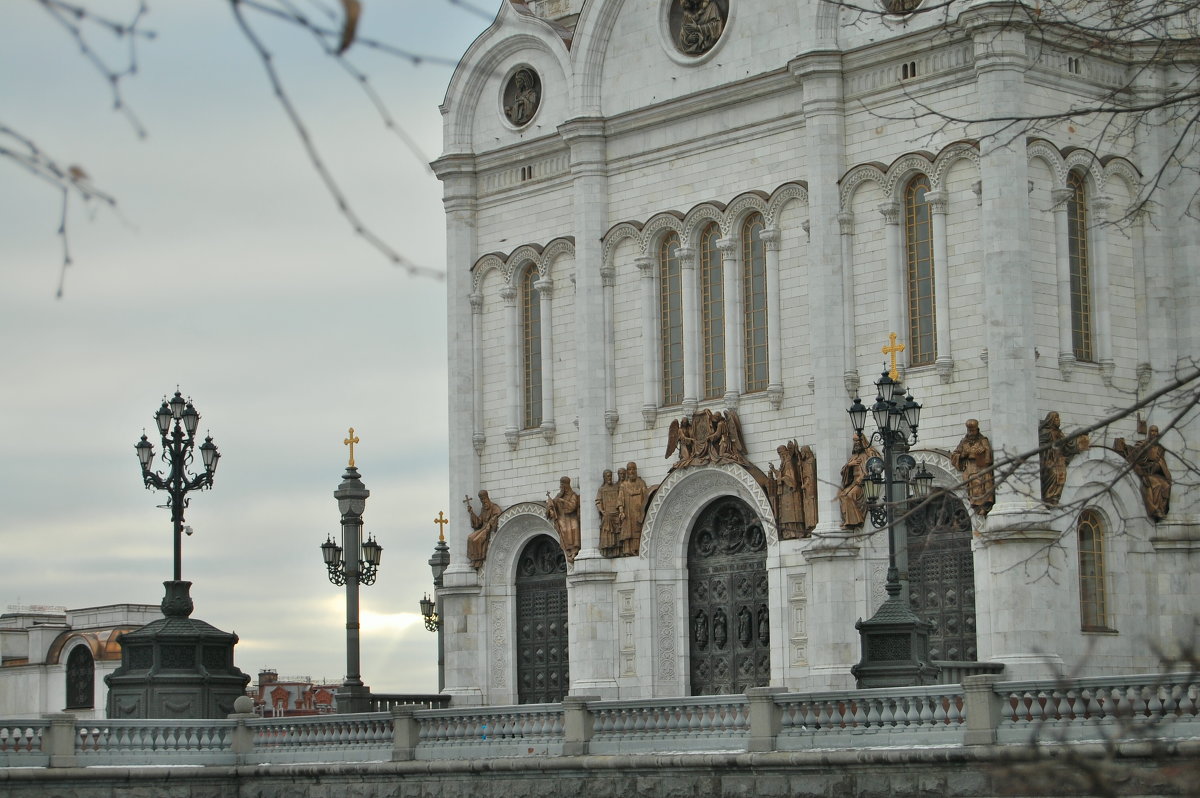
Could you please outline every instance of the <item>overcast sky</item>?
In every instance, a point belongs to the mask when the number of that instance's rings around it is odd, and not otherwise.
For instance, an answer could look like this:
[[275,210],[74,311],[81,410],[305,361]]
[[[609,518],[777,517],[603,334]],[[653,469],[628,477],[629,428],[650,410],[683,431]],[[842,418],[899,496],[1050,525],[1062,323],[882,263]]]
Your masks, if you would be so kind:
[[[67,272],[63,299],[54,298],[59,277],[58,194],[0,157],[0,542],[0,606],[39,604],[85,607],[109,603],[158,603],[171,572],[171,526],[164,495],[143,489],[133,446],[145,428],[158,444],[152,417],[164,395],[178,388],[191,397],[222,453],[214,490],[194,493],[186,518],[196,535],[184,539],[183,577],[194,582],[195,616],[240,636],[235,663],[254,677],[261,668],[340,681],[344,671],[344,591],[328,583],[318,545],[339,530],[334,491],[345,467],[347,427],[362,438],[355,457],[370,495],[364,521],[385,548],[378,582],[363,590],[363,679],[377,691],[436,691],[435,636],[424,630],[416,604],[432,581],[427,563],[438,531],[432,520],[446,505],[445,283],[406,275],[353,235],[315,175],[225,2],[153,2],[145,26],[158,35],[139,47],[138,73],[120,84],[149,135],[142,141],[112,105],[110,90],[65,32],[35,2],[8,4],[0,31],[0,120],[66,163],[79,165],[121,204],[119,214],[72,205],[69,229],[74,264]],[[445,269],[440,183],[383,125],[353,82],[301,32],[258,18],[298,108],[362,217],[404,255],[425,266]],[[366,0],[360,35],[456,60],[488,21],[446,1]],[[406,129],[432,159],[441,152],[440,103],[452,69],[434,64],[416,66],[363,49],[350,51]],[[137,3],[115,0],[94,5],[122,19]],[[116,64],[121,52],[96,33],[90,39]]]

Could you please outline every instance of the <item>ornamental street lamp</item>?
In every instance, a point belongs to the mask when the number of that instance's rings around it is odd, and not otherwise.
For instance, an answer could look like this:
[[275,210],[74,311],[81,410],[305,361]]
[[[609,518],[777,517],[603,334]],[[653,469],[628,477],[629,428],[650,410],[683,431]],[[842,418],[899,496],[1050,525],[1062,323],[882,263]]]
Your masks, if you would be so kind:
[[434,552],[428,562],[432,570],[434,589],[434,600],[426,594],[420,602],[420,606],[426,630],[437,633],[439,692],[444,689],[444,651],[443,622],[440,589],[443,583],[442,578],[450,560],[449,550],[444,537],[444,527],[449,521],[445,517],[443,511],[439,511],[439,516],[432,521],[439,526],[439,539],[435,545]]
[[350,447],[349,462],[341,483],[334,493],[341,515],[341,545],[336,544],[328,535],[321,548],[329,579],[333,584],[346,587],[346,600],[347,672],[341,688],[336,693],[338,713],[369,712],[370,690],[362,682],[360,671],[359,585],[373,585],[376,579],[382,548],[372,537],[362,542],[362,515],[370,493],[363,484],[354,463],[354,447],[359,441],[351,427],[348,436],[343,443]]
[[[878,391],[876,400],[869,410],[878,428],[865,442],[879,441],[884,455],[867,459],[863,488],[873,526],[887,529],[889,561],[886,585],[887,598],[869,620],[855,623],[862,640],[862,659],[852,670],[859,688],[906,686],[932,683],[939,670],[927,661],[929,624],[916,616],[907,599],[900,598],[901,586],[896,561],[897,536],[907,533],[904,513],[896,514],[896,506],[906,506],[910,496],[920,501],[928,497],[934,477],[923,465],[915,472],[916,461],[907,451],[916,442],[921,406],[897,381],[895,353],[904,349],[891,337],[892,346],[883,349],[892,356],[891,371],[885,370],[875,385]],[[857,396],[848,411],[856,437],[862,437],[868,409]]]
[[194,459],[195,439],[200,417],[190,399],[185,401],[178,389],[169,401],[165,399],[155,415],[163,449],[162,457],[168,468],[166,475],[150,470],[155,454],[153,445],[144,433],[135,445],[146,489],[165,490],[168,495],[167,506],[171,511],[174,534],[174,558],[173,581],[181,582],[181,536],[184,530],[184,511],[189,503],[186,493],[212,487],[214,474],[220,455],[210,435],[199,447],[204,471],[198,474],[187,474],[187,467]]

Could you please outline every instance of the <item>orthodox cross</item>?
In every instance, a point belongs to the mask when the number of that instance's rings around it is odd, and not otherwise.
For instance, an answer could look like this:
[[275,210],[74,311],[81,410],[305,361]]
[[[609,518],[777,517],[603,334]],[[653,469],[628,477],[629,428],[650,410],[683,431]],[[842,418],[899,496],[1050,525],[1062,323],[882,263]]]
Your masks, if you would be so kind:
[[889,377],[894,380],[898,380],[899,375],[897,369],[896,354],[905,350],[905,345],[901,343],[897,343],[897,334],[893,332],[889,334],[890,344],[883,346],[882,351],[884,354],[890,356],[890,366]]
[[444,526],[449,523],[449,520],[444,517],[443,511],[439,510],[439,516],[432,521],[439,526],[439,541],[444,541]]
[[349,447],[349,460],[348,467],[352,468],[355,467],[354,454],[354,445],[360,443],[360,439],[354,435],[354,427],[349,427],[349,436],[342,442]]

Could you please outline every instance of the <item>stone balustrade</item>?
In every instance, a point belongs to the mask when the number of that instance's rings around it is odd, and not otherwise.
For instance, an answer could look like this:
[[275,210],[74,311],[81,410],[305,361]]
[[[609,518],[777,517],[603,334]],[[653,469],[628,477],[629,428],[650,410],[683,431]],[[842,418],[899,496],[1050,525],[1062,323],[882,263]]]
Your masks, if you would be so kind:
[[394,706],[392,711],[293,718],[234,717],[224,720],[78,720],[66,713],[34,719],[0,720],[0,767],[75,767],[101,765],[217,765],[489,759],[499,757],[556,757],[595,754],[784,752],[904,746],[913,749],[1060,741],[1177,740],[1200,737],[1200,677],[1189,672],[1055,681],[999,682],[994,674],[963,678],[963,684],[820,693],[791,693],[782,688],[754,688],[743,695],[606,701],[584,696],[569,697],[560,704],[430,709],[415,704]]

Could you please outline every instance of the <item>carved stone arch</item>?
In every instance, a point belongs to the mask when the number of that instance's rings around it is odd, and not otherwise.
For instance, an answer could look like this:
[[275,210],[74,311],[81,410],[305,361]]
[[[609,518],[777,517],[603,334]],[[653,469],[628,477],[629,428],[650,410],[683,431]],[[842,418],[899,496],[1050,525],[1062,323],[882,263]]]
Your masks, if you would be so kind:
[[855,166],[839,180],[840,210],[847,211],[851,208],[854,196],[861,185],[866,182],[875,182],[883,192],[885,185],[885,173],[881,165],[876,163],[869,163]]
[[778,227],[778,222],[784,207],[790,202],[797,200],[808,206],[809,200],[807,186],[801,182],[790,182],[782,185],[773,192],[767,203],[767,209],[764,213],[765,226],[769,228]]
[[899,158],[889,167],[885,176],[882,188],[885,196],[901,204],[904,200],[902,195],[905,184],[916,174],[932,175],[933,169],[933,162],[924,153],[909,153]]
[[936,191],[942,189],[945,176],[952,165],[961,160],[966,160],[975,165],[977,171],[981,160],[976,142],[962,141],[953,143],[942,149],[935,159],[929,177],[932,190]]
[[505,260],[495,252],[481,257],[472,267],[472,294],[481,294],[481,288],[484,279],[488,272],[495,270],[502,274],[506,283],[508,279],[508,271],[505,264]]
[[539,266],[539,272],[542,277],[552,277],[552,265],[564,255],[575,256],[575,246],[573,237],[561,237],[553,240],[546,246],[541,255]]
[[753,476],[742,467],[730,464],[675,469],[662,483],[648,507],[644,523],[639,557],[650,560],[651,568],[678,570],[686,560],[686,534],[705,506],[720,497],[732,495],[742,499],[753,509],[762,525],[769,548],[778,544],[778,537],[773,513],[766,495]]
[[1112,179],[1120,179],[1125,185],[1127,193],[1132,202],[1137,202],[1137,198],[1143,188],[1141,175],[1133,164],[1124,158],[1114,157],[1104,162],[1102,189],[1107,187]]
[[515,578],[516,558],[523,546],[536,536],[543,534],[550,536],[561,544],[557,531],[547,517],[544,505],[536,502],[521,502],[506,509],[499,518],[497,529],[489,545],[487,561],[487,583],[494,585],[511,585]]
[[[1092,446],[1072,459],[1068,467],[1059,507],[1108,506],[1109,532],[1115,533],[1130,527],[1128,522],[1134,519],[1144,519],[1149,523],[1143,502],[1141,480],[1133,473],[1128,461],[1114,450],[1101,446]],[[1066,513],[1060,525],[1065,524],[1064,531],[1074,530],[1079,512]]]
[[642,233],[642,229],[636,222],[623,222],[616,225],[605,234],[602,241],[602,257],[601,261],[602,267],[613,266],[616,251],[620,244],[627,240],[635,241],[635,246],[639,253],[644,253],[646,249]]
[[585,2],[575,27],[575,36],[572,43],[573,58],[580,67],[574,72],[573,93],[577,103],[572,112],[578,116],[597,116],[601,114],[604,60],[615,24],[623,8],[624,0],[610,0],[606,2]]
[[[923,463],[934,476],[933,491],[945,491],[951,494],[966,507],[970,508],[969,494],[962,482],[962,475],[953,465],[947,453],[937,450],[930,449],[926,450],[914,450],[910,452],[917,462],[919,468]],[[972,511],[970,515],[973,531],[978,532],[981,528],[985,519]]]
[[[1083,149],[1074,149],[1064,155],[1064,167],[1067,174],[1074,170],[1086,175],[1088,188],[1098,196],[1103,189],[1104,181],[1103,167],[1099,160],[1091,151]],[[1064,188],[1066,176],[1064,174]]]
[[511,279],[515,281],[523,271],[527,264],[532,264],[542,275],[543,249],[539,245],[527,244],[517,248],[507,257],[506,262],[507,271]]
[[643,248],[643,253],[652,256],[663,235],[668,231],[674,231],[679,237],[682,245],[686,247],[682,215],[672,212],[658,214],[650,219],[641,230],[640,243]]
[[762,216],[765,222],[768,217],[768,197],[765,193],[755,191],[742,194],[735,198],[725,209],[723,228],[736,234],[740,231],[745,218],[751,214],[757,212]]
[[[471,135],[477,112],[492,105],[480,101],[482,94],[495,74],[503,75],[506,69],[522,51],[539,51],[555,61],[560,72],[559,79],[569,83],[572,72],[569,52],[552,24],[530,14],[523,14],[516,10],[513,3],[504,2],[493,24],[475,40],[461,59],[450,81],[444,100],[448,115],[446,153],[470,149]],[[542,75],[543,85],[549,76]],[[571,92],[563,91],[568,98]]]
[[1055,184],[1051,189],[1060,189],[1066,187],[1067,169],[1060,153],[1053,145],[1043,139],[1034,139],[1027,144],[1027,157],[1030,164],[1035,160],[1042,160],[1055,176]]
[[686,234],[681,236],[681,242],[683,247],[691,247],[698,238],[699,231],[705,227],[710,222],[715,222],[718,226],[721,237],[728,237],[732,234],[725,226],[726,221],[723,207],[718,203],[704,203],[691,209],[683,219],[683,228]]

